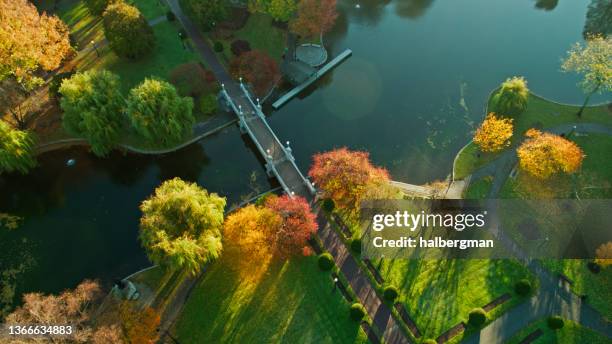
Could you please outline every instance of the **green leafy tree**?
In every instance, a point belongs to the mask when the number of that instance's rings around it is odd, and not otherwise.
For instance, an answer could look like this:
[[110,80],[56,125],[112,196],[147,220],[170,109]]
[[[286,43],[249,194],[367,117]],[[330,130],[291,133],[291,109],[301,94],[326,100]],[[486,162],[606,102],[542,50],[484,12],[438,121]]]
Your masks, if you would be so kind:
[[17,171],[23,173],[25,173],[36,165],[35,155],[34,157],[35,142],[33,136],[30,132],[13,129],[11,126],[2,120],[0,120],[0,173],[5,172],[12,172]]
[[177,178],[166,181],[159,186],[151,197],[143,202],[140,207],[143,214],[140,223],[140,240],[150,260],[172,270],[185,270],[195,275],[199,272],[204,264],[219,257],[222,251],[221,232],[224,220],[224,211],[226,200],[214,193],[209,193],[194,183],[189,183]]
[[589,6],[586,14],[586,18],[583,31],[583,35],[585,39],[588,39],[589,35],[598,34],[606,36],[610,36],[612,33],[612,1],[608,0],[592,0]]
[[248,7],[251,12],[258,12],[265,13],[269,14],[272,18],[278,21],[286,22],[291,19],[297,8],[297,4],[296,0],[250,0],[248,3]]
[[209,30],[213,28],[217,22],[223,19],[227,16],[227,12],[226,3],[224,0],[189,0],[188,5],[191,11],[199,23],[205,30]]
[[577,43],[571,48],[562,64],[563,71],[568,72],[575,72],[582,75],[582,79],[579,85],[587,95],[584,102],[577,115],[580,117],[590,98],[594,93],[608,92],[612,92],[612,37],[605,38],[600,35],[590,35],[586,41],[586,44]]
[[119,77],[109,71],[101,70],[91,70],[82,73],[78,73],[63,82],[59,91],[62,96],[60,105],[64,112],[63,117],[63,124],[65,129],[72,134],[84,137],[90,143],[93,153],[99,156],[104,156],[110,151],[119,139],[119,133],[122,121],[122,110],[124,106],[124,101],[121,95]]
[[527,86],[527,81],[522,77],[513,77],[508,79],[501,84],[500,89],[493,97],[493,102],[497,113],[504,115],[518,115],[526,110],[529,96],[529,90]]
[[218,109],[218,104],[217,97],[213,94],[209,94],[202,96],[200,99],[200,112],[205,115],[212,115],[216,113]]
[[150,143],[159,143],[164,146],[178,143],[191,132],[195,119],[192,113],[193,107],[193,100],[188,97],[180,97],[175,87],[167,82],[154,79],[146,79],[141,84],[131,90],[127,102],[126,113],[134,129]]
[[108,6],[103,15],[103,23],[105,36],[108,41],[111,49],[120,56],[134,59],[142,56],[150,52],[155,47],[155,38],[152,29],[146,20],[137,8],[121,1],[119,1]]

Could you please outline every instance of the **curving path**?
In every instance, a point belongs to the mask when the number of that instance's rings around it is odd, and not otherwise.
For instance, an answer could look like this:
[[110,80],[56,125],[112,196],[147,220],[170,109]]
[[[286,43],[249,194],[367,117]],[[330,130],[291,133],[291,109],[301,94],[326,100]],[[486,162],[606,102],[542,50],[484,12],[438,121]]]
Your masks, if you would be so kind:
[[[566,284],[541,265],[538,261],[530,259],[513,243],[512,239],[504,235],[504,231],[498,230],[494,233],[499,241],[530,269],[540,279],[540,287],[537,293],[526,302],[512,309],[492,322],[478,333],[463,341],[470,344],[501,343],[509,339],[522,328],[535,321],[554,314],[558,315],[604,334],[612,339],[612,323],[589,305],[583,302],[580,297],[570,291]],[[488,198],[493,199],[497,198],[501,189],[518,160],[515,152],[516,144],[499,158],[480,168],[471,175],[474,180],[489,174],[494,176],[493,183]],[[573,130],[582,133],[593,133],[604,134],[612,136],[612,128],[607,126],[593,123],[569,123],[543,130],[557,134],[568,133]]]

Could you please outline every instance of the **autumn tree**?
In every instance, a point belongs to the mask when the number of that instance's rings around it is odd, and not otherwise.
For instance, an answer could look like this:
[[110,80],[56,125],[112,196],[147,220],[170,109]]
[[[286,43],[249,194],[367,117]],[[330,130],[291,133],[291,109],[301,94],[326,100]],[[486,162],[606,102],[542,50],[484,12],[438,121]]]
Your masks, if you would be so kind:
[[7,172],[12,172],[16,171],[21,173],[25,173],[36,165],[35,152],[35,141],[33,135],[28,131],[24,131],[11,128],[6,122],[0,119],[0,173]]
[[224,239],[231,243],[240,250],[241,253],[253,259],[256,259],[267,256],[273,253],[275,245],[274,234],[281,225],[282,220],[280,216],[272,210],[265,207],[254,205],[248,205],[229,215],[226,220],[224,226]]
[[25,91],[30,91],[35,87],[42,84],[42,79],[33,74],[40,69],[47,71],[54,70],[60,66],[61,62],[73,52],[69,40],[69,31],[66,25],[56,16],[50,16],[45,13],[40,14],[31,2],[24,0],[0,0],[0,62],[0,81],[10,76],[15,77]]
[[598,35],[589,35],[584,46],[580,43],[576,43],[570,50],[566,58],[562,64],[562,70],[566,72],[575,72],[582,75],[582,79],[579,85],[587,95],[584,102],[577,115],[580,117],[588,103],[591,96],[596,93],[607,92],[612,91],[612,37],[605,38]]
[[612,1],[608,0],[592,0],[589,6],[586,14],[586,18],[583,31],[583,37],[586,39],[593,35],[611,36],[612,32]]
[[179,65],[170,71],[169,76],[169,81],[174,85],[181,96],[189,96],[196,98],[208,93],[216,93],[218,90],[218,84],[213,73],[211,71],[204,69],[200,63],[194,62],[190,62]]
[[117,1],[106,8],[103,15],[104,34],[109,43],[110,47],[117,55],[133,59],[143,56],[153,50],[155,43],[155,38],[152,29],[144,17],[137,8],[122,1]]
[[[46,325],[54,325],[69,324],[73,326],[73,334],[70,338],[70,343],[110,343],[103,338],[116,338],[115,343],[122,343],[122,337],[116,326],[102,326],[95,328],[90,325],[93,311],[103,295],[97,282],[85,280],[73,290],[67,290],[58,295],[45,295],[41,293],[28,293],[23,296],[23,304],[5,318],[5,325],[29,324]],[[48,343],[48,338],[40,337],[29,342],[37,343]]]
[[315,234],[318,228],[318,224],[309,204],[304,197],[289,197],[287,194],[279,197],[271,197],[266,200],[265,206],[270,209],[281,218],[280,224],[276,229],[273,235],[275,246],[275,250],[279,257],[285,258],[302,253],[307,246],[307,242],[311,236]]
[[65,129],[72,134],[84,137],[90,143],[93,153],[99,156],[104,156],[113,148],[119,138],[119,133],[122,121],[122,112],[124,105],[124,101],[120,92],[119,77],[109,71],[101,70],[91,70],[82,73],[78,73],[63,82],[59,91],[62,96],[60,104],[64,112],[63,117],[63,124]]
[[210,30],[220,21],[226,17],[228,13],[225,0],[188,0],[187,4],[191,12],[195,17],[200,25],[206,30]]
[[174,87],[169,82],[153,79],[145,79],[142,83],[130,91],[127,103],[126,113],[132,125],[138,134],[145,138],[148,143],[166,146],[178,143],[186,136],[191,133],[195,120],[192,113],[193,101],[190,97],[180,97]]
[[296,0],[248,0],[248,7],[251,12],[257,12],[266,13],[270,15],[274,20],[284,22],[288,21],[293,15],[297,7]]
[[226,199],[214,193],[210,193],[196,184],[185,182],[178,177],[164,182],[157,188],[152,196],[141,204],[140,208],[143,214],[140,221],[140,240],[150,260],[171,270],[185,270],[194,275],[200,271],[204,264],[219,257],[222,249],[221,232],[224,219],[224,208],[226,204]]
[[532,175],[539,178],[544,179],[549,177],[554,174],[561,172],[568,173],[574,173],[581,165],[584,155],[582,150],[573,142],[554,134],[548,133],[544,133],[535,129],[529,129],[525,134],[527,138],[517,150],[520,167]]
[[291,31],[303,37],[312,37],[318,35],[323,35],[332,29],[338,16],[336,9],[336,0],[300,0],[298,4],[297,15],[290,21],[289,26]]
[[527,81],[522,77],[512,77],[502,83],[498,92],[493,97],[493,104],[497,113],[504,115],[518,115],[526,110],[529,96],[529,90],[527,86]]
[[323,193],[323,198],[331,198],[335,203],[337,208],[353,211],[357,209],[362,201],[369,198],[368,195],[372,193],[372,189],[383,187],[389,184],[389,174],[385,169],[373,166],[369,159],[369,153],[360,151],[351,151],[346,148],[341,148],[327,152],[313,155],[313,164],[308,174],[314,180],[315,184]]
[[496,113],[489,113],[481,125],[477,130],[474,136],[474,141],[480,148],[484,152],[496,152],[510,145],[510,139],[513,134],[513,128],[512,119],[505,118],[496,116]]
[[250,83],[253,87],[254,91],[257,96],[262,97],[267,94],[270,90],[280,78],[280,73],[277,63],[268,55],[264,52],[259,50],[253,50],[244,53],[239,56],[233,58],[230,62],[230,72],[234,78],[238,78],[242,77],[244,81]]
[[607,243],[600,245],[596,250],[596,257],[595,262],[603,267],[606,267],[612,265],[612,242],[607,242]]
[[161,319],[159,313],[152,308],[147,306],[143,308],[138,307],[127,301],[122,301],[118,308],[120,322],[125,335],[131,344],[151,344],[156,343],[159,338],[159,334],[157,331]]

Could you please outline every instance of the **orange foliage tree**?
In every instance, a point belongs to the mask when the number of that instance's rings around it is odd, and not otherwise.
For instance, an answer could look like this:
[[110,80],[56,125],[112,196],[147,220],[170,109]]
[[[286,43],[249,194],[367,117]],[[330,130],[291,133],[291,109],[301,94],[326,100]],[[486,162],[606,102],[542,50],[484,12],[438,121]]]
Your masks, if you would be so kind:
[[604,267],[606,267],[612,265],[612,242],[608,242],[604,244],[603,244],[596,249],[596,257],[595,262],[600,265]]
[[512,119],[505,118],[496,116],[496,113],[489,113],[481,125],[477,130],[474,136],[474,143],[478,145],[483,152],[496,152],[510,145],[510,139],[513,134],[513,128]]
[[558,172],[573,173],[581,166],[584,155],[582,150],[573,142],[554,134],[548,133],[544,133],[535,129],[529,129],[525,134],[527,138],[517,150],[520,167],[534,176],[543,179],[547,178]]
[[226,220],[224,226],[224,238],[233,244],[243,253],[252,257],[261,257],[271,253],[274,243],[272,239],[277,228],[281,226],[281,217],[270,209],[253,205],[248,205],[229,215]]
[[68,37],[69,31],[66,25],[56,16],[50,16],[45,13],[40,14],[31,2],[24,0],[0,0],[0,62],[0,80],[13,75],[27,91],[42,83],[42,79],[33,76],[34,72],[40,68],[47,71],[53,70],[59,67],[61,63],[72,51]]
[[234,78],[242,78],[253,86],[255,94],[260,97],[264,96],[280,78],[280,73],[277,63],[268,55],[264,52],[259,50],[254,50],[244,53],[231,60],[229,68],[231,73]]
[[301,0],[298,4],[297,14],[290,22],[289,26],[291,31],[303,37],[310,37],[328,32],[333,26],[338,16],[336,9],[336,0]]
[[160,316],[152,307],[147,307],[140,309],[125,300],[119,307],[119,315],[125,335],[131,344],[155,344],[159,337],[157,330],[160,323]]
[[309,204],[304,197],[295,197],[291,198],[287,194],[279,197],[271,197],[267,199],[265,205],[280,217],[282,220],[274,234],[275,250],[279,257],[284,258],[301,253],[306,254],[305,247],[307,247],[307,240],[318,230],[318,224]]
[[357,209],[362,201],[370,197],[369,196],[378,194],[375,190],[386,187],[389,182],[389,175],[386,169],[373,166],[370,161],[368,152],[358,151],[351,151],[346,148],[341,148],[327,152],[314,155],[313,160],[313,164],[308,174],[314,181],[317,187],[323,191],[323,196],[332,199],[338,208],[346,210],[353,211]]

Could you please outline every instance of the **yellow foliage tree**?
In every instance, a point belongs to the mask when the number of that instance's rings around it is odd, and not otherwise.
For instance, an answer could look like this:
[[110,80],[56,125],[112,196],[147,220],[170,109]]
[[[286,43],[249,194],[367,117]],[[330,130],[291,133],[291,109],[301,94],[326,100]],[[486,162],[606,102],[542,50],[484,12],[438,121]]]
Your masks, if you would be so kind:
[[477,130],[474,136],[474,141],[480,148],[484,152],[496,152],[510,145],[510,139],[513,134],[513,128],[512,119],[498,117],[495,113],[491,112],[487,116],[481,125]]
[[544,133],[535,129],[529,129],[526,133],[527,138],[517,150],[520,167],[524,170],[536,177],[543,179],[547,178],[558,172],[573,173],[581,166],[584,156],[582,149],[573,142],[554,134],[548,133]]
[[260,258],[271,254],[274,243],[273,237],[276,229],[280,227],[282,220],[280,216],[272,210],[266,207],[260,207],[253,205],[249,205],[238,210],[227,217],[224,226],[224,238],[238,248],[242,254],[246,254],[252,258]]
[[603,244],[596,249],[596,257],[595,262],[603,267],[606,267],[612,265],[612,242],[608,242],[604,244]]

